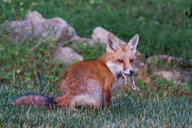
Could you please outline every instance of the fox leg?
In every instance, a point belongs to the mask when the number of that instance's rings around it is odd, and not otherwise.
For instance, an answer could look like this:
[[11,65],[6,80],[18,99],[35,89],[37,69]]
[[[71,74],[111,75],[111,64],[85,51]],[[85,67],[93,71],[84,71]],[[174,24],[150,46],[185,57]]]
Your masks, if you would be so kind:
[[73,108],[76,106],[88,106],[93,107],[97,109],[99,109],[101,105],[102,104],[98,101],[102,101],[100,100],[99,100],[95,97],[93,97],[88,94],[85,94],[81,95],[75,96],[71,102],[70,106]]
[[110,107],[111,101],[111,89],[107,88],[106,90],[105,88],[105,104],[107,107],[108,109]]

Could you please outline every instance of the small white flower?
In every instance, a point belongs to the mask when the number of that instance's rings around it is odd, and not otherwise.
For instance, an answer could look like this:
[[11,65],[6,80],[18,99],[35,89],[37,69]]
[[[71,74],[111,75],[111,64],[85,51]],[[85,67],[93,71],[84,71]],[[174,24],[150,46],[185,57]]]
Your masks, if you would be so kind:
[[20,5],[24,5],[24,3],[22,2],[20,2]]
[[3,0],[3,2],[11,4],[11,0]]

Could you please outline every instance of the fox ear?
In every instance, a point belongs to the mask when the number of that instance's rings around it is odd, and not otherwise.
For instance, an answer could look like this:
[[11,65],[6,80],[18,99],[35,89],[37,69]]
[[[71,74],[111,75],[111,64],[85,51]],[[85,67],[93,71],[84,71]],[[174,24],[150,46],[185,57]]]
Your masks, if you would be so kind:
[[139,35],[137,34],[133,36],[128,43],[128,49],[132,51],[136,52],[136,48],[139,40]]
[[110,33],[108,35],[108,40],[106,50],[108,52],[116,52],[121,49],[120,48],[120,47],[118,43],[117,39],[115,39],[114,35]]

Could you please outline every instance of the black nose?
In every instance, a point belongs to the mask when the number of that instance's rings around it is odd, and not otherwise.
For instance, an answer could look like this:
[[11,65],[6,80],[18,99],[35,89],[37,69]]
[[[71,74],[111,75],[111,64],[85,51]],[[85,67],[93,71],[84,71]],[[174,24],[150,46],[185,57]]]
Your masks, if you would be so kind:
[[130,70],[129,72],[131,76],[132,75],[134,74],[134,70]]

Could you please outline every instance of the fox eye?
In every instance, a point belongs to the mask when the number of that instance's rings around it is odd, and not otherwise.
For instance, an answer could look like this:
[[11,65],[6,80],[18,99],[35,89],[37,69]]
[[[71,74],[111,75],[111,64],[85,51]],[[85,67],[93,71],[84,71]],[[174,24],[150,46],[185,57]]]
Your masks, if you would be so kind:
[[120,63],[121,63],[125,62],[121,59],[118,59],[116,60]]
[[130,61],[129,59],[130,63],[133,63],[134,59],[130,59]]

